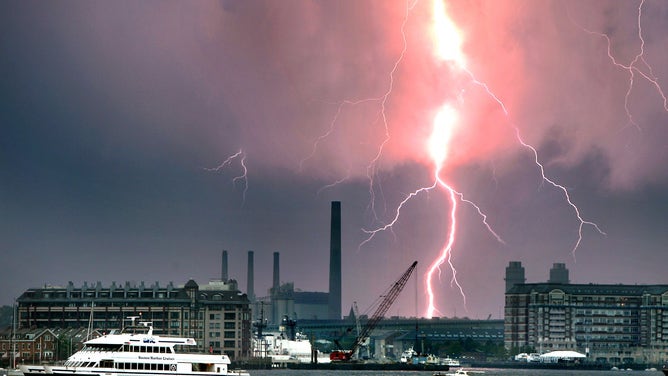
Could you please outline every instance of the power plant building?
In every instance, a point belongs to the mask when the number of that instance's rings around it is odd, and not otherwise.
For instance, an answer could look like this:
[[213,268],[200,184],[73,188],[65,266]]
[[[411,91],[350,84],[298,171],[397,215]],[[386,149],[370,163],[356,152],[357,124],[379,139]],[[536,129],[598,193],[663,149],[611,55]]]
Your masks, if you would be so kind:
[[[613,365],[637,363],[665,364],[668,360],[668,285],[568,284],[568,271],[563,264],[554,264],[548,283],[516,283],[505,293],[504,344],[508,350],[545,352],[559,350],[573,350],[587,355],[590,361],[613,364]],[[507,275],[506,281],[513,278]]]
[[269,323],[276,325],[280,323],[284,316],[299,320],[323,320],[327,319],[338,320],[342,319],[341,307],[341,203],[337,201],[332,201],[331,207],[330,242],[329,292],[313,292],[297,291],[292,283],[280,283],[280,252],[273,252],[273,280],[269,295],[270,301],[264,302],[263,307],[259,307],[259,303],[255,305],[256,309],[254,315],[255,321],[260,318],[260,310],[266,310],[265,317]]

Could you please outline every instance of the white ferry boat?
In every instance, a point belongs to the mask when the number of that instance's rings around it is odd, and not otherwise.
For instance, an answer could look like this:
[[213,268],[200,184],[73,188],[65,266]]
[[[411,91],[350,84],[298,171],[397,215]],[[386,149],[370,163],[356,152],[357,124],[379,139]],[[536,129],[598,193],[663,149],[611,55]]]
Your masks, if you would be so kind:
[[250,376],[246,371],[229,370],[230,360],[226,354],[204,354],[188,352],[188,348],[194,348],[196,341],[192,338],[171,337],[154,335],[152,326],[148,322],[139,327],[132,326],[118,334],[111,334],[86,341],[83,348],[74,354],[61,366],[47,366],[24,365],[19,367],[25,376],[41,376],[62,375],[73,376],[216,376],[223,375]]

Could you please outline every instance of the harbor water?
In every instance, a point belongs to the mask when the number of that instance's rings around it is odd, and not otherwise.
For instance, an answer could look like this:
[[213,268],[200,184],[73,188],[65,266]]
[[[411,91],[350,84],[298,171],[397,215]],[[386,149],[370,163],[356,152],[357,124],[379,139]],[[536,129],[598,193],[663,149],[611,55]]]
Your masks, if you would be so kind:
[[[651,371],[635,371],[613,370],[556,370],[534,369],[474,369],[485,372],[471,374],[478,376],[584,376],[633,375],[662,376],[661,370]],[[432,376],[434,371],[343,371],[321,370],[272,370],[252,370],[251,376],[341,376],[345,375],[358,376]],[[452,370],[448,372],[454,372],[454,368]]]

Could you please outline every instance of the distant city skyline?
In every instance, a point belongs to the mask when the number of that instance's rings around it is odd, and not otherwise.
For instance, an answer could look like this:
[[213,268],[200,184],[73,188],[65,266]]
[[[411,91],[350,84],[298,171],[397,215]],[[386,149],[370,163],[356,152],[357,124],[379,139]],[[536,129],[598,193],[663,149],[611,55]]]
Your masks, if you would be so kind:
[[140,281],[178,284],[221,278],[221,250],[228,250],[230,276],[246,291],[247,250],[255,251],[254,295],[263,297],[272,283],[272,253],[281,253],[281,280],[305,291],[328,291],[330,202],[341,201],[341,312],[346,315],[355,300],[363,312],[416,259],[417,271],[387,315],[424,316],[428,310],[427,271],[446,247],[455,217],[457,231],[443,264],[432,276],[435,316],[503,317],[505,267],[512,261],[522,261],[528,281],[547,281],[553,263],[565,263],[572,283],[668,284],[661,261],[668,245],[668,108],[664,89],[668,89],[668,3],[656,1],[488,1],[404,2],[364,1],[276,2],[269,1],[135,2],[42,2],[29,0],[0,2],[0,128],[0,304],[10,305],[25,289],[51,284]]

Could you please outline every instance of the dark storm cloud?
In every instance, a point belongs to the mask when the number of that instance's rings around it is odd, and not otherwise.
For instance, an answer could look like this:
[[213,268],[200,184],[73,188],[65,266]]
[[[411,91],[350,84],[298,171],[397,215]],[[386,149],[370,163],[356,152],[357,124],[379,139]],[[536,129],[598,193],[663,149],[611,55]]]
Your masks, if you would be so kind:
[[[401,32],[407,4],[379,2],[76,2],[5,2],[0,5],[0,108],[1,250],[7,272],[2,273],[0,303],[7,303],[26,288],[48,283],[139,280],[182,283],[192,276],[202,282],[218,275],[219,250],[230,249],[231,274],[245,288],[245,251],[256,250],[256,291],[270,285],[271,251],[282,251],[282,278],[305,290],[326,290],[329,200],[344,201],[344,307],[356,299],[363,308],[416,258],[422,274],[445,240],[448,198],[438,189],[422,195],[407,205],[398,226],[357,250],[365,235],[360,230],[388,222],[405,194],[431,182],[431,167],[424,148],[436,109],[447,101],[458,101],[464,112],[447,171],[448,181],[481,206],[507,245],[496,242],[469,205],[460,204],[461,225],[452,258],[468,298],[468,313],[445,268],[438,298],[443,315],[500,316],[503,270],[510,259],[525,262],[529,281],[545,280],[552,262],[567,262],[573,282],[661,283],[659,266],[647,262],[665,249],[666,198],[668,115],[656,86],[636,72],[630,93],[628,71],[612,64],[603,32],[610,36],[610,52],[626,66],[638,55],[637,2],[451,2],[446,9],[463,32],[464,46],[472,72],[502,98],[511,113],[507,119],[481,87],[434,60],[429,32],[431,5],[420,1],[410,11],[405,25],[406,53],[391,76],[404,46]],[[667,85],[666,4],[646,0],[642,13],[645,59],[658,85]],[[577,221],[561,192],[542,182],[531,155],[515,139],[513,125],[537,148],[550,177],[564,183],[587,219],[596,221],[610,235],[603,237],[587,225],[575,260],[570,252],[577,238]],[[390,137],[375,171],[376,215],[370,209],[368,168],[386,134],[381,111],[384,107]],[[244,181],[231,180],[243,172],[238,160],[216,173],[207,171],[241,149],[246,157],[248,193],[243,201]],[[414,297],[403,297],[393,313],[414,314]],[[346,176],[350,179],[334,188],[320,189]]]

